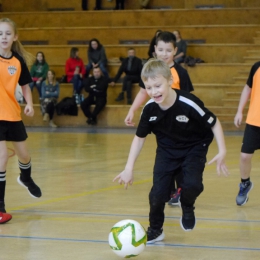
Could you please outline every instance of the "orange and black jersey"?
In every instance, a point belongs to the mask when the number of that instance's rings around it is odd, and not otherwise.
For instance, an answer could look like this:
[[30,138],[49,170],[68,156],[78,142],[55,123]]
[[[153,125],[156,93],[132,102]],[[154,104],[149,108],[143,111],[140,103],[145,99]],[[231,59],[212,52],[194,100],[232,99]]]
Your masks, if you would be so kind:
[[[175,89],[180,89],[188,92],[192,92],[194,89],[192,83],[188,74],[187,70],[185,69],[180,65],[176,63],[174,63],[174,64],[171,68],[170,66],[171,73],[173,77],[173,82],[171,87]],[[145,89],[144,82],[143,84],[142,79],[139,84],[139,86]]]
[[251,92],[250,103],[246,121],[246,123],[251,125],[260,127],[260,62],[256,62],[252,67],[247,81],[247,85],[252,89]]
[[21,56],[15,52],[12,52],[12,57],[7,58],[0,56],[0,93],[0,120],[11,121],[21,121],[21,110],[20,106],[16,100],[15,95],[15,91],[18,83],[22,86],[26,85],[32,81],[31,76],[25,62]]
[[203,102],[193,94],[180,90],[171,90],[176,92],[177,96],[174,104],[166,110],[162,110],[156,102],[152,99],[149,100],[144,107],[136,133],[137,137],[144,138],[150,133],[154,133],[156,136],[158,147],[165,149],[180,149],[190,147],[198,144],[205,145],[209,145],[213,138],[213,133],[211,128],[216,124],[216,116],[204,106]]

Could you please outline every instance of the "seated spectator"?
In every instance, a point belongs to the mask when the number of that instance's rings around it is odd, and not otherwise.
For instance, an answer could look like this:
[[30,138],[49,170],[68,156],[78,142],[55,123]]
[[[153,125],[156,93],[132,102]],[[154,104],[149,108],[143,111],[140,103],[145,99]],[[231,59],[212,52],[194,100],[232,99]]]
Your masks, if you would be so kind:
[[36,55],[36,59],[31,68],[30,73],[33,81],[29,84],[32,92],[33,90],[33,88],[36,87],[38,91],[39,95],[39,99],[41,100],[41,87],[42,83],[46,78],[47,73],[49,69],[49,65],[47,63],[43,52],[38,52]]
[[149,5],[149,0],[139,0],[139,2],[142,10],[143,9],[147,9],[148,3]]
[[148,52],[148,58],[154,58],[156,57],[155,52],[156,39],[160,32],[161,34],[162,30],[157,30],[155,34],[150,43],[150,44]]
[[176,31],[173,32],[174,36],[175,34],[176,39],[176,43],[177,51],[174,57],[174,62],[179,63],[183,63],[186,56],[186,52],[187,46],[186,42],[181,38],[181,36],[180,32],[176,30]]
[[57,100],[59,96],[59,83],[56,81],[55,72],[51,70],[49,70],[47,74],[47,79],[43,82],[42,87],[42,104],[41,104],[43,115],[44,113],[43,120],[44,121],[49,121],[49,125],[52,127],[57,127],[57,126],[53,121],[53,117]]
[[117,10],[124,10],[124,0],[116,0],[116,5],[114,9]]
[[[81,108],[85,116],[88,118],[87,123],[93,125],[97,124],[97,116],[105,106],[107,102],[107,97],[108,79],[102,75],[101,69],[98,67],[94,67],[93,70],[93,76],[85,79],[84,84],[85,90],[90,94],[84,100],[81,104]],[[94,109],[92,113],[90,109],[90,108],[92,104],[96,104]]]
[[106,78],[109,78],[109,76],[106,68],[107,64],[107,59],[104,47],[101,45],[99,41],[95,38],[94,38],[89,41],[88,55],[88,64],[86,67],[86,76],[88,77],[91,69],[99,66],[103,74]]
[[80,104],[83,98],[81,94],[83,77],[85,74],[85,67],[83,61],[78,55],[79,51],[77,47],[72,47],[70,53],[70,58],[66,60],[66,65],[65,69],[67,78],[67,82],[72,83],[73,83],[73,91],[76,101],[77,104]]
[[142,68],[142,61],[141,59],[136,57],[135,54],[135,50],[131,47],[128,51],[128,57],[122,61],[122,63],[114,79],[111,83],[113,87],[124,71],[125,75],[123,81],[122,91],[116,99],[115,101],[119,101],[124,100],[124,93],[126,90],[127,96],[127,104],[132,104],[132,84],[134,83],[138,83],[140,80],[140,76]]

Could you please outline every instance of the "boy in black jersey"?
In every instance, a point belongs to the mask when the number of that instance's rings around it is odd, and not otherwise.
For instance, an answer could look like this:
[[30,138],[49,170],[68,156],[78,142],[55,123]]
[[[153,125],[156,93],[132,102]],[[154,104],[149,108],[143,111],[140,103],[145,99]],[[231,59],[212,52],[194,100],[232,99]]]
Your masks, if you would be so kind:
[[203,102],[195,96],[185,91],[171,89],[172,77],[169,67],[165,62],[155,59],[151,59],[144,65],[141,76],[146,88],[147,93],[152,98],[146,104],[143,110],[136,134],[133,140],[125,169],[114,179],[127,188],[128,184],[132,184],[133,180],[133,167],[148,134],[152,132],[156,135],[157,143],[157,148],[153,176],[153,186],[149,194],[150,210],[149,216],[150,226],[147,231],[148,237],[147,243],[153,243],[164,239],[163,227],[165,202],[169,200],[171,189],[171,182],[177,172],[181,168],[181,184],[182,191],[180,200],[183,214],[180,220],[181,227],[186,231],[190,231],[195,227],[196,221],[194,211],[195,200],[203,190],[202,177],[206,161],[206,157],[209,146],[215,136],[218,146],[219,152],[209,163],[216,161],[218,174],[222,173],[228,176],[228,171],[224,161],[226,150],[223,132],[220,123],[214,114],[204,107]]

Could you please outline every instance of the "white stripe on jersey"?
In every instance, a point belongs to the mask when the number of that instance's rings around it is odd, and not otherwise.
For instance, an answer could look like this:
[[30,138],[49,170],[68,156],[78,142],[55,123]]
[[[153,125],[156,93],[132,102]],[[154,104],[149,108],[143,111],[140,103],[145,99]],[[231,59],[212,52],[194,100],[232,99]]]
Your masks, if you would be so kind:
[[155,101],[153,99],[149,99],[151,100],[148,100],[146,104],[144,106],[140,115],[140,119],[141,118],[143,111],[146,105],[149,105],[147,104],[151,103]]
[[195,109],[201,116],[204,116],[205,114],[205,112],[194,102],[193,101],[182,96],[181,97],[180,95],[179,100],[189,105]]

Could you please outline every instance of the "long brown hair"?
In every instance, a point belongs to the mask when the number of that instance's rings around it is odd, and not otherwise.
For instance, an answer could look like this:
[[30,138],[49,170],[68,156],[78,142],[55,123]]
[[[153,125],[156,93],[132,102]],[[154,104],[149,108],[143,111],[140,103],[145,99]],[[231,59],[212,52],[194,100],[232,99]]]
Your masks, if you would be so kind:
[[[18,53],[25,61],[26,63],[31,64],[32,64],[34,57],[33,55],[25,50],[23,46],[19,40],[15,40],[17,41],[14,41],[11,47],[11,50]],[[13,29],[15,35],[19,35],[17,33],[17,27],[15,22],[8,18],[1,18],[0,21],[0,23],[9,23]]]
[[[52,70],[48,70],[46,78],[46,85],[51,85],[55,86],[56,84],[56,76],[54,71]],[[49,81],[48,76],[48,72],[51,72],[53,76],[53,80],[52,85]]]

